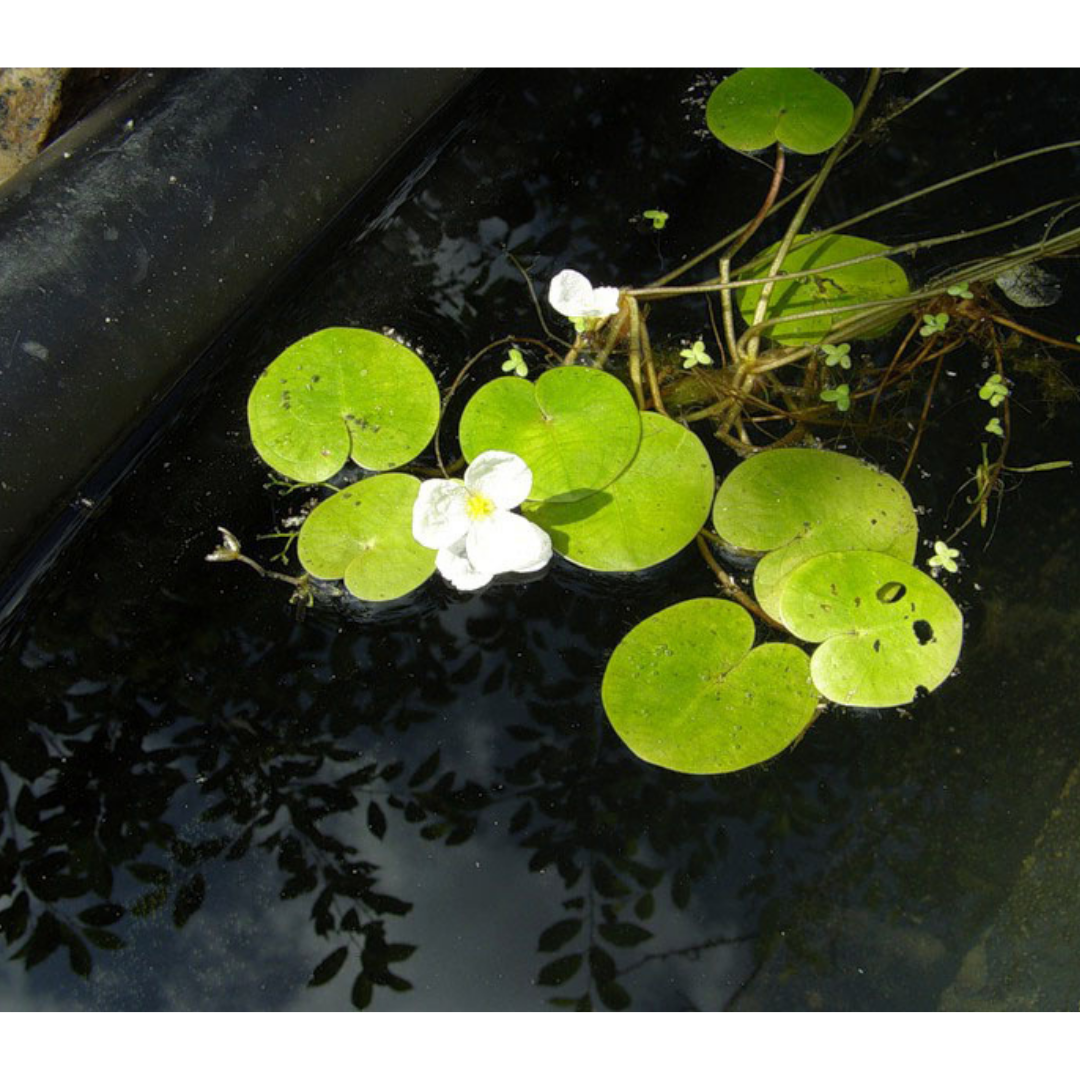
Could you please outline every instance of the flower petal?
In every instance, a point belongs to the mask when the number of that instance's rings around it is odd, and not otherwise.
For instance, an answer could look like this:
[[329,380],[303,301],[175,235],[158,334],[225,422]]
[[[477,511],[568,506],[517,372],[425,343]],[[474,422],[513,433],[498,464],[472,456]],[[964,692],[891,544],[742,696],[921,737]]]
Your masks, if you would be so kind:
[[597,287],[592,292],[590,310],[582,313],[590,317],[601,317],[617,314],[618,308],[619,288],[610,287]]
[[463,591],[469,591],[481,588],[491,581],[493,575],[476,570],[466,554],[466,543],[464,537],[454,543],[439,550],[436,556],[436,569],[456,588]]
[[466,471],[464,478],[466,488],[471,492],[477,492],[492,502],[497,509],[508,510],[515,508],[527,498],[531,490],[533,479],[531,470],[522,458],[510,452],[492,450],[483,452],[475,458]]
[[466,549],[469,560],[476,570],[494,575],[507,572],[529,572],[541,569],[550,559],[552,550],[550,537],[544,530],[519,515],[503,510],[497,510],[489,516],[473,523],[466,536]]
[[413,508],[412,529],[414,538],[422,545],[429,548],[442,549],[463,538],[469,527],[467,508],[468,494],[464,484],[459,480],[433,479],[423,481]]
[[549,287],[548,299],[552,307],[561,314],[568,317],[573,317],[589,314],[586,310],[593,302],[593,289],[588,279],[583,274],[570,269],[562,271],[553,278]]

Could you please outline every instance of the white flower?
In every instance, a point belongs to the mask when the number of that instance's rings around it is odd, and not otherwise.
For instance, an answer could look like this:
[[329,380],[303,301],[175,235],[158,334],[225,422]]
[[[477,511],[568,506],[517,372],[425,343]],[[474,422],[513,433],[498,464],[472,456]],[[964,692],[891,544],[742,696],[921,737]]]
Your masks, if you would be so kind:
[[551,280],[548,297],[549,302],[556,311],[569,318],[581,317],[595,318],[617,314],[619,289],[615,287],[593,287],[587,278],[579,272],[569,269],[562,271]]
[[458,590],[477,590],[490,582],[495,575],[508,572],[525,573],[542,569],[551,558],[552,548],[549,534],[525,518],[510,512],[528,497],[533,483],[532,471],[518,455],[501,451],[487,451],[477,456],[465,472],[464,480],[438,479],[423,481],[413,509],[413,535],[419,544],[437,550],[436,567]]

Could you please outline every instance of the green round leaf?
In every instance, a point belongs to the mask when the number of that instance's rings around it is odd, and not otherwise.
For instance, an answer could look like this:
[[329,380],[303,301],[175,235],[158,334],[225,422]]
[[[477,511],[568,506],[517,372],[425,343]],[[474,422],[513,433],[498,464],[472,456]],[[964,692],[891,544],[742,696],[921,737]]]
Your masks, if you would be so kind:
[[[910,287],[903,267],[890,259],[882,257],[828,271],[821,275],[775,283],[766,311],[766,319],[796,316],[803,312],[902,297],[909,293]],[[888,249],[884,244],[843,234],[833,234],[816,239],[801,233],[795,242],[809,241],[788,253],[779,270],[784,274],[831,265],[848,259],[878,254]],[[846,315],[841,311],[830,314],[814,315],[779,324],[763,332],[765,336],[778,343],[789,345],[809,344],[821,340]],[[747,324],[751,324],[763,286],[759,284],[739,290],[738,301],[740,311]],[[738,275],[748,278],[766,276],[778,245],[771,245]],[[887,332],[897,321],[899,316],[859,335],[863,338],[877,337]]]
[[421,585],[434,572],[436,552],[417,543],[412,534],[412,511],[420,486],[419,479],[405,474],[391,473],[367,478],[344,489],[318,505],[306,519],[301,529],[297,545],[298,557],[305,570],[316,578],[342,579],[350,593],[365,601],[387,601],[399,598]]
[[253,388],[248,401],[249,428],[256,451],[270,466],[290,478],[307,483],[319,482],[336,474],[350,458],[362,467],[377,471],[390,470],[410,461],[421,452],[434,434],[440,411],[439,391],[429,368],[413,351],[383,335],[363,329],[329,328],[311,334],[290,346],[267,367]]
[[593,570],[626,572],[645,569],[672,557],[690,543],[707,520],[716,480],[708,453],[697,435],[666,417],[648,411],[640,415],[642,434],[637,454],[626,469],[602,491],[573,503],[550,502],[523,507],[524,514],[550,534],[554,548],[574,563]]
[[713,528],[727,544],[747,552],[766,553],[755,568],[754,589],[757,600],[769,615],[782,621],[779,599],[786,576],[808,559],[831,550],[880,550],[910,563],[914,557],[919,529],[909,494],[897,480],[853,457],[830,451],[794,448],[765,451],[744,461],[727,475],[719,490],[713,510]]
[[818,154],[834,146],[848,129],[853,117],[853,104],[844,92],[813,71],[801,68],[745,68],[728,77],[714,89],[707,103],[706,118],[709,129],[722,143],[736,150],[751,151],[767,147],[778,141],[788,149],[804,154]]
[[953,671],[962,645],[963,616],[948,594],[931,578],[904,561],[879,552],[849,551],[820,555],[804,563],[786,578],[780,602],[784,622],[799,638],[821,643],[812,656],[810,668],[815,687],[826,697],[841,704],[870,707],[890,707],[913,701],[920,686],[931,692]]
[[530,500],[578,501],[607,486],[626,468],[637,450],[641,437],[640,414],[629,392],[617,378],[594,368],[560,367],[546,371],[533,383],[519,377],[499,377],[483,385],[466,405],[460,422],[459,439],[467,462],[489,449],[517,453],[531,468],[534,480]]
[[611,724],[628,747],[641,759],[678,772],[704,774],[735,771],[771,758],[791,744],[808,727],[819,699],[810,681],[808,656],[795,645],[771,643],[752,649],[755,625],[745,609],[727,600],[700,597],[666,608],[634,627],[618,645],[609,660],[602,684],[602,701]]

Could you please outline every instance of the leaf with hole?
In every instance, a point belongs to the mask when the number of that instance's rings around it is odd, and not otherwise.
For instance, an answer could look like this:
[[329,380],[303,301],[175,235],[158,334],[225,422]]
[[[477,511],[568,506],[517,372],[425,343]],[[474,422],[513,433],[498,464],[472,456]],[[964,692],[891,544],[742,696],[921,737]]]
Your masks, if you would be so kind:
[[744,608],[725,599],[697,598],[668,607],[635,626],[616,647],[604,672],[601,693],[604,709],[617,734],[639,758],[675,771],[694,774],[732,772],[764,761],[781,752],[800,735],[812,719],[819,698],[810,681],[808,656],[798,647],[787,643],[768,643],[753,649],[754,622]]
[[[849,313],[842,311],[822,311],[857,304],[896,299],[908,295],[910,288],[906,274],[898,263],[882,256],[815,274],[776,282],[770,295],[765,316],[766,320],[801,316],[765,329],[762,335],[783,345],[817,344],[843,319],[870,313],[871,308]],[[878,255],[887,250],[886,245],[844,234],[833,234],[817,238],[801,233],[780,267],[780,273],[786,274],[825,267],[850,259]],[[757,284],[738,290],[738,309],[748,325],[752,323],[764,285]],[[777,245],[771,245],[738,273],[739,278],[758,278],[768,274]],[[888,332],[901,316],[883,315],[872,327],[845,335],[848,339],[878,337]]]
[[641,442],[636,454],[623,473],[603,490],[575,503],[550,502],[523,507],[523,514],[550,534],[554,549],[575,564],[594,570],[625,572],[643,570],[674,556],[692,541],[708,517],[716,479],[708,453],[697,435],[666,417],[648,411],[641,414]]
[[350,460],[371,471],[387,471],[415,459],[435,433],[440,411],[440,395],[432,373],[416,353],[384,335],[363,329],[327,328],[305,337],[286,348],[265,370],[252,389],[248,402],[249,429],[254,447],[267,464],[290,479],[312,484],[332,477]]
[[499,377],[481,386],[467,404],[460,420],[459,436],[463,455],[469,463],[486,450],[499,450],[518,454],[534,474],[530,501],[576,501],[608,486],[627,467],[637,450],[643,432],[639,412],[627,388],[616,377],[593,368],[561,367],[545,371],[534,383],[518,377]]
[[304,569],[318,579],[343,579],[347,590],[361,600],[379,602],[397,599],[419,587],[434,572],[436,552],[419,544],[412,535],[412,510],[421,485],[419,479],[402,473],[389,473],[360,480],[320,503],[302,524],[296,552]]
[[765,451],[745,460],[729,473],[718,490],[712,517],[714,529],[726,544],[743,552],[764,553],[754,571],[754,594],[767,614],[783,622],[778,599],[787,575],[808,559],[832,550],[879,550],[909,562],[915,557],[918,524],[909,494],[900,482],[854,457],[831,451],[795,448]]
[[853,105],[847,94],[814,71],[804,68],[745,68],[724,79],[711,93],[706,106],[706,122],[712,134],[729,148],[744,151],[761,150],[778,141],[788,149],[803,154],[818,154],[834,146],[846,132],[852,121]]
[[906,562],[877,551],[842,551],[820,555],[803,563],[786,578],[779,602],[784,623],[801,639],[820,643],[810,661],[810,674],[817,689],[832,701],[851,706],[887,707],[914,701],[919,687],[932,692],[952,671],[960,653],[964,619],[949,595],[934,580]]

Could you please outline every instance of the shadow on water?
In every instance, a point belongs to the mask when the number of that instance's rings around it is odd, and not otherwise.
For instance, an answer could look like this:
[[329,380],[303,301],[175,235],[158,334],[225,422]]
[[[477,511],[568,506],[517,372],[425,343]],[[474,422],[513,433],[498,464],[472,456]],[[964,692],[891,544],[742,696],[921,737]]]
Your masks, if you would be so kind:
[[[713,592],[712,578],[692,549],[647,574],[599,576],[556,562],[541,582],[460,595],[436,579],[391,613],[326,603],[298,613],[284,591],[242,569],[203,562],[225,524],[256,554],[257,537],[302,508],[306,495],[270,487],[247,443],[242,408],[254,374],[288,342],[328,324],[391,327],[421,349],[444,386],[466,357],[510,328],[533,332],[535,316],[508,248],[542,280],[568,263],[601,280],[648,276],[697,246],[725,200],[752,204],[761,166],[702,149],[682,97],[695,93],[690,73],[524,75],[492,86],[444,156],[429,162],[392,213],[353,221],[302,279],[221,346],[222,371],[191,423],[171,434],[64,559],[0,657],[8,716],[0,731],[0,927],[10,956],[0,975],[3,1008],[417,1009],[588,1008],[934,1008],[975,935],[1000,904],[1080,750],[1067,705],[1075,697],[1076,511],[1059,476],[1028,482],[1007,501],[990,553],[971,550],[967,643],[958,677],[909,711],[826,713],[794,748],[764,767],[712,779],[676,775],[638,762],[609,729],[598,696],[608,654],[636,620],[679,600]],[[629,219],[654,202],[673,210],[670,236],[642,236]],[[674,102],[671,111],[638,109],[639,100]]]

